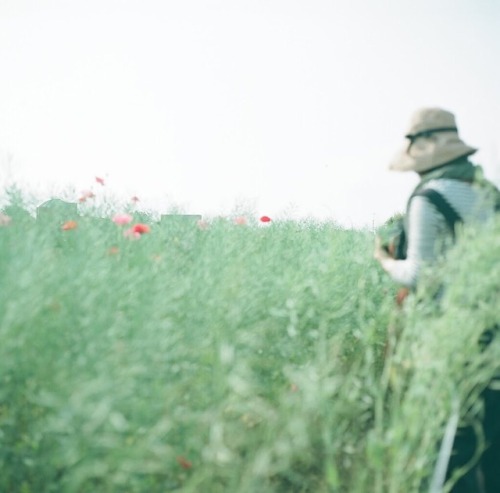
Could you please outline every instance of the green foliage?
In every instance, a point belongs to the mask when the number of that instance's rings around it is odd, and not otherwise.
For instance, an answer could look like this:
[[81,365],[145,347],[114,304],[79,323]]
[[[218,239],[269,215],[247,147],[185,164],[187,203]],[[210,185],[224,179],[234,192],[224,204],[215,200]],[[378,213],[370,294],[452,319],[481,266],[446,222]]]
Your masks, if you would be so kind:
[[[467,406],[469,396],[490,376],[494,349],[461,355],[458,348],[471,343],[495,319],[494,306],[500,279],[490,248],[498,247],[498,231],[473,235],[482,255],[463,253],[446,273],[447,290],[439,308],[412,296],[405,313],[397,313],[393,305],[394,287],[372,259],[373,234],[311,222],[277,221],[263,229],[256,224],[238,225],[220,218],[201,230],[194,221],[151,222],[151,232],[136,239],[124,238],[123,229],[105,218],[66,216],[62,211],[59,216],[35,221],[14,212],[11,223],[0,230],[0,491],[19,492],[105,493],[206,492],[272,493],[299,492],[416,492],[432,471],[438,442],[455,395]],[[406,327],[395,350],[384,359],[387,326],[404,323]],[[69,219],[78,221],[76,229],[60,229]]]

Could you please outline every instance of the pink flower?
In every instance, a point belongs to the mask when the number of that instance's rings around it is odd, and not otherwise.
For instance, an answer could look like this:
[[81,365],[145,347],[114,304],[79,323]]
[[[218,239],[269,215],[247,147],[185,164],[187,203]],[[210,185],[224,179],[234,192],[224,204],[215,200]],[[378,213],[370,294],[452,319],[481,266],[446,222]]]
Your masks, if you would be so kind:
[[132,222],[133,218],[131,215],[124,213],[120,214],[116,214],[112,219],[114,223],[121,226],[124,225],[128,224]]
[[260,217],[260,222],[264,223],[268,223],[271,222],[271,218],[267,216],[266,217],[265,215]]
[[200,230],[206,230],[210,227],[209,226],[208,222],[205,221],[200,219],[200,220],[197,221],[197,225]]
[[90,199],[95,198],[95,194],[91,191],[89,190],[85,190],[84,192],[83,190],[81,197],[79,198],[79,202],[83,203],[84,202],[88,199]]
[[99,177],[96,176],[95,179],[96,182],[103,186],[105,185],[105,182],[103,178]]
[[246,225],[247,223],[247,219],[243,216],[239,216],[234,219],[234,223],[238,225]]
[[128,228],[130,229],[125,230],[123,234],[126,237],[132,239],[137,239],[141,237],[141,234],[137,232],[134,232],[133,228]]
[[9,225],[11,221],[11,217],[5,214],[0,212],[0,226],[7,226]]
[[132,196],[130,200],[135,203],[139,202],[139,198],[136,196]]

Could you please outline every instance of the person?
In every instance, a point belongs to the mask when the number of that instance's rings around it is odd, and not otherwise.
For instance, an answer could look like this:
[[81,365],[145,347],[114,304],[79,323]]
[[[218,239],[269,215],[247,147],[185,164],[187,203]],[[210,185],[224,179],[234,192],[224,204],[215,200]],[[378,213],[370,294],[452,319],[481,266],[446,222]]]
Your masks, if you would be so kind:
[[[411,119],[404,146],[396,155],[390,164],[391,170],[416,172],[421,179],[408,200],[406,214],[399,224],[400,231],[388,243],[377,237],[374,256],[380,263],[383,269],[408,293],[415,289],[425,267],[430,266],[443,256],[454,242],[457,223],[484,222],[491,218],[500,204],[500,193],[492,183],[485,179],[479,166],[473,164],[469,158],[478,150],[468,145],[460,138],[454,114],[442,108],[430,107],[417,110]],[[490,445],[477,464],[455,483],[451,493],[500,493],[500,392],[488,388],[482,396],[485,408],[485,414],[482,424],[486,440]],[[460,428],[456,436],[447,474],[448,479],[453,471],[468,464],[476,449],[476,435],[473,428]],[[397,238],[397,248],[390,242]],[[398,302],[403,300],[400,292]],[[394,255],[396,249],[400,254]]]

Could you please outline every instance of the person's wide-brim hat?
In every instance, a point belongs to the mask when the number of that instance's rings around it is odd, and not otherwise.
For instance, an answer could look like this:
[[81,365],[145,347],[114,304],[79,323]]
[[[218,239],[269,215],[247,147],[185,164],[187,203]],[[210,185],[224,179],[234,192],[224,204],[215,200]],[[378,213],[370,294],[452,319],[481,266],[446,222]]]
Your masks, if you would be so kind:
[[389,168],[393,170],[423,172],[445,164],[461,157],[472,155],[477,149],[466,144],[460,139],[454,115],[449,111],[438,108],[425,108],[416,112],[411,119],[410,127],[406,135],[407,142],[391,161]]

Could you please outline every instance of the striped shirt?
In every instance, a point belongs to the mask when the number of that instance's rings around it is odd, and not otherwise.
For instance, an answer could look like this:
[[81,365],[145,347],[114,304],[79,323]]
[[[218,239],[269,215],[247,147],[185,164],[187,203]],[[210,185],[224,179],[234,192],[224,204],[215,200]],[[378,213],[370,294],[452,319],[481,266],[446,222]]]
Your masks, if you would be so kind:
[[[451,232],[444,217],[426,197],[416,196],[411,199],[408,212],[407,231],[408,242],[407,259],[393,262],[388,270],[389,274],[397,283],[410,287],[415,287],[421,271],[424,266],[432,264],[445,251],[445,246],[451,244]],[[429,181],[422,189],[431,188],[440,193],[462,219],[465,224],[472,222],[484,222],[494,214],[494,208],[491,202],[486,200],[480,190],[468,183],[463,181],[442,178]]]

